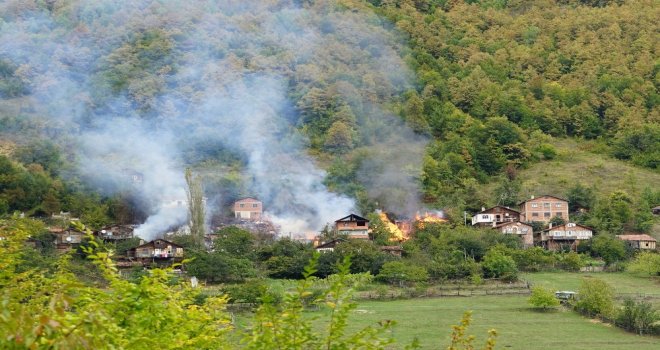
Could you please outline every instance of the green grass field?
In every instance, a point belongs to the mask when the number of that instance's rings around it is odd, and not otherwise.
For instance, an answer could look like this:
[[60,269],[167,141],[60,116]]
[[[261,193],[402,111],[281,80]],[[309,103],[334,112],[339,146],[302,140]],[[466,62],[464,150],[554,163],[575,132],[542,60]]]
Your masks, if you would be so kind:
[[612,286],[616,293],[623,294],[637,293],[646,294],[658,294],[660,297],[660,279],[651,279],[647,277],[641,277],[632,275],[628,273],[581,273],[559,272],[542,272],[538,273],[530,273],[522,274],[519,278],[529,281],[531,285],[538,284],[552,289],[561,290],[570,290],[577,291],[583,278],[598,278],[603,280]]
[[390,301],[384,302],[360,302],[349,321],[350,329],[356,330],[367,325],[372,325],[381,320],[391,319],[398,322],[393,332],[397,342],[396,349],[402,348],[416,337],[420,340],[423,349],[443,349],[448,345],[451,325],[457,324],[465,310],[473,310],[473,323],[468,332],[477,336],[476,344],[481,345],[485,341],[488,329],[494,328],[498,331],[497,349],[597,349],[602,350],[613,349],[660,350],[660,337],[641,337],[589,319],[567,310],[552,312],[538,312],[530,309],[525,296],[479,296],[477,297],[454,297]]

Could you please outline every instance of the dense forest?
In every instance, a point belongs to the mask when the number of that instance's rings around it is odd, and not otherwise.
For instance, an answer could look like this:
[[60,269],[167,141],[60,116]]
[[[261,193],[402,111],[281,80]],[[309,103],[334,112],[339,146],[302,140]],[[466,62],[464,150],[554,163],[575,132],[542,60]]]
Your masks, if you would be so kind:
[[[368,213],[378,206],[403,216],[411,212],[392,203],[411,202],[410,195],[421,198],[422,206],[445,209],[452,220],[461,221],[463,211],[472,212],[487,204],[514,205],[520,199],[517,171],[556,156],[555,142],[566,137],[592,141],[597,152],[657,172],[660,149],[658,119],[657,7],[653,1],[428,1],[273,1],[247,5],[207,3],[197,5],[151,2],[6,1],[2,5],[2,49],[0,53],[0,122],[2,137],[0,211],[47,215],[61,210],[74,212],[94,227],[113,221],[136,222],[148,216],[150,196],[140,196],[115,175],[120,167],[141,169],[139,163],[153,163],[115,144],[101,150],[89,146],[89,140],[119,138],[121,126],[141,130],[120,142],[133,142],[151,133],[163,138],[185,129],[188,137],[173,137],[174,147],[164,148],[169,163],[197,168],[205,177],[206,194],[220,199],[219,209],[240,195],[269,193],[283,181],[257,177],[255,173],[297,172],[280,155],[298,147],[326,172],[323,182],[330,191],[356,199],[360,213]],[[259,146],[268,149],[278,140],[285,140],[272,157],[277,164],[254,170],[254,149],[242,145],[237,148],[231,133],[238,130],[244,138],[252,129],[231,129],[232,125],[203,117],[210,110],[225,110],[245,118],[255,113],[228,106],[228,100],[213,104],[227,93],[246,106],[260,100],[252,95],[282,94],[264,104],[278,118],[259,121],[276,129],[273,139]],[[563,196],[572,191],[586,198],[585,209],[620,201],[626,205],[618,223],[608,224],[614,233],[626,227],[649,231],[649,218],[633,218],[632,209],[653,207],[658,201],[658,192],[632,193],[598,193],[587,184],[568,184]],[[479,194],[484,184],[498,182],[497,198],[484,198]],[[96,167],[113,167],[109,180],[99,185]],[[293,191],[264,198],[273,204],[296,196]],[[257,88],[271,83],[262,76],[274,77],[276,89]],[[145,122],[121,124],[125,116]],[[269,190],[259,192],[257,183],[268,183]]]
[[[0,2],[0,304],[0,347],[40,349],[99,348],[134,349],[242,348],[251,349],[296,348],[378,349],[395,347],[394,322],[388,319],[361,329],[348,325],[359,293],[380,299],[427,297],[440,284],[478,289],[500,284],[511,290],[518,284],[552,308],[559,303],[550,289],[531,289],[519,274],[590,271],[625,272],[650,281],[660,276],[660,254],[638,251],[614,235],[625,233],[650,233],[658,238],[659,219],[650,209],[660,204],[660,138],[658,32],[660,8],[655,0],[211,0],[189,1],[137,0],[6,0]],[[517,235],[468,224],[469,217],[488,205],[514,206],[547,187],[568,201],[571,222],[593,227],[594,238],[553,250],[525,245]],[[574,309],[633,332],[659,332],[656,307],[645,300],[627,299],[620,309],[611,288],[597,278],[589,278]],[[274,224],[283,228],[280,236],[236,227],[231,205],[240,197],[257,197]],[[327,224],[352,212],[369,219],[369,239],[349,239]],[[162,254],[134,260],[143,240],[164,236],[183,256]],[[451,349],[474,349],[468,313],[447,339]],[[179,234],[186,220],[163,210],[168,204],[190,202],[190,234]],[[292,238],[291,233],[319,234],[317,243],[335,244],[320,255],[312,243]],[[130,238],[102,239],[110,223],[130,229]],[[410,219],[411,236],[394,235],[396,219]],[[587,304],[599,283],[606,294],[599,309]],[[484,349],[494,349],[497,332],[490,330]],[[412,220],[416,213],[434,212],[433,221]],[[152,236],[137,233],[144,226],[155,227]],[[537,236],[545,223],[529,222]],[[65,241],[73,231],[81,241]],[[567,223],[557,215],[549,224]],[[318,326],[325,315],[328,327]],[[420,348],[416,340],[406,348]]]

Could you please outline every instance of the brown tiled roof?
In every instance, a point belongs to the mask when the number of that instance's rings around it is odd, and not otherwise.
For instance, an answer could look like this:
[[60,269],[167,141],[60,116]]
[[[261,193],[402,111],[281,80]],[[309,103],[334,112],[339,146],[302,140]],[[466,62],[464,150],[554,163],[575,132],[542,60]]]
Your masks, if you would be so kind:
[[617,235],[616,237],[622,240],[629,241],[652,241],[656,242],[657,240],[651,236],[646,234],[631,234],[627,235]]

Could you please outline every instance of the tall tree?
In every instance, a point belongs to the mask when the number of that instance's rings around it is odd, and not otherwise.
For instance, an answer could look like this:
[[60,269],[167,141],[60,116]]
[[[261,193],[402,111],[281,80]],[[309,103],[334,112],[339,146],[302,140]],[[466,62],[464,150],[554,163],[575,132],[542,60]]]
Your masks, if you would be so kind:
[[194,176],[191,169],[187,168],[185,172],[185,177],[187,185],[188,212],[188,216],[191,235],[200,246],[203,242],[205,233],[204,222],[205,214],[203,196],[203,192],[200,178],[198,176]]

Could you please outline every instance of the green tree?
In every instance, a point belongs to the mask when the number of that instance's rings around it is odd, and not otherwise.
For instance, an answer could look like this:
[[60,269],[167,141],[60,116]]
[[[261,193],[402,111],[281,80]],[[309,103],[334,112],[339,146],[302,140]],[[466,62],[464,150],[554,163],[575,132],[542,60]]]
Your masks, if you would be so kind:
[[590,316],[601,315],[607,317],[613,316],[614,306],[613,302],[614,292],[611,286],[604,281],[596,278],[583,278],[578,293],[578,300],[575,307],[580,311]]
[[429,276],[427,270],[420,266],[416,266],[400,261],[391,261],[384,264],[380,272],[376,277],[378,280],[394,284],[402,284],[427,281]]
[[628,271],[635,273],[643,274],[649,276],[660,276],[660,254],[653,252],[641,252],[633,259],[628,266]]
[[340,154],[349,150],[353,148],[354,144],[353,137],[353,132],[351,128],[345,123],[341,121],[337,121],[332,124],[328,130],[324,145],[327,150],[333,153],[338,153]]
[[187,185],[188,218],[191,236],[195,238],[199,246],[202,246],[205,235],[205,213],[203,191],[201,181],[199,177],[193,175],[192,171],[189,167],[185,172],[185,177]]
[[585,186],[580,183],[576,183],[575,185],[570,188],[567,192],[567,198],[569,202],[569,209],[573,214],[581,209],[589,210],[594,206],[595,202],[595,195],[593,189]]
[[619,311],[615,323],[616,325],[629,331],[635,332],[641,335],[649,333],[655,323],[660,320],[660,314],[654,309],[652,304],[644,301],[636,302],[631,298],[628,297],[624,300],[623,309]]
[[501,278],[505,280],[516,280],[518,271],[515,261],[510,256],[506,255],[498,249],[491,249],[486,254],[482,263],[482,267],[484,271],[484,276],[487,278]]
[[610,265],[616,262],[624,260],[626,257],[626,248],[624,242],[612,236],[605,234],[600,234],[592,239],[591,249],[594,254],[604,259],[607,265]]
[[234,226],[228,226],[216,232],[217,237],[214,241],[213,247],[215,251],[223,252],[233,257],[254,260],[256,256],[256,252],[255,239],[252,233]]
[[529,297],[528,302],[532,307],[544,310],[557,307],[560,304],[558,299],[557,299],[552,291],[540,286],[536,286],[532,288],[530,299]]

